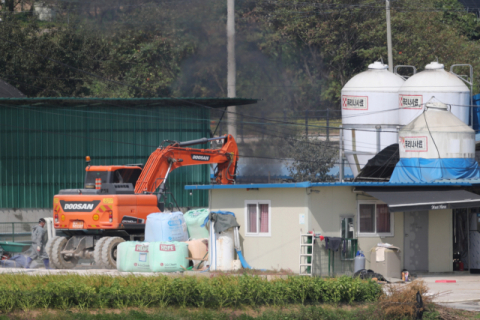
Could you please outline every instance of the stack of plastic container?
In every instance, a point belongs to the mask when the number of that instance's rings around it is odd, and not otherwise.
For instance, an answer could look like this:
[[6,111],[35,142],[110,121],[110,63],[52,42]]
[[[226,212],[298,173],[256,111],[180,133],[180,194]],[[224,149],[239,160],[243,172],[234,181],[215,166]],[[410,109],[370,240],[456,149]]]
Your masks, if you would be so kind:
[[139,242],[127,241],[119,244],[117,248],[117,269],[121,271],[128,272],[150,272],[149,257],[149,242]]
[[[234,245],[234,227],[230,228],[221,232],[217,235],[214,231],[209,232],[207,228],[210,213],[208,209],[189,210],[184,216],[182,212],[162,213],[154,213],[147,216],[145,232],[145,242],[124,242],[119,245],[117,251],[117,270],[127,272],[175,272],[188,270],[191,260],[195,268],[201,266],[202,262],[212,260],[212,270],[232,270],[235,252]],[[217,212],[218,214],[235,216],[229,212]],[[214,222],[208,227],[213,229]],[[213,244],[209,250],[209,245],[213,240]],[[212,258],[207,254],[212,251]]]
[[[125,272],[174,272],[187,270],[191,259],[195,267],[199,266],[201,262],[208,259],[208,240],[209,234],[208,230],[205,226],[201,227],[209,213],[208,209],[190,210],[185,215],[181,212],[163,213],[153,213],[147,216],[145,232],[145,242],[137,242],[129,241],[119,244],[117,251],[117,270]],[[188,232],[190,231],[190,242]]]
[[188,244],[185,242],[175,242],[155,242],[151,244],[150,249],[150,270],[153,272],[170,272],[183,271],[187,270],[188,266]]
[[196,210],[191,210],[185,213],[184,217],[187,227],[190,240],[191,239],[201,239],[209,237],[209,232],[207,226],[202,226],[205,220],[209,215],[209,209],[198,209]]

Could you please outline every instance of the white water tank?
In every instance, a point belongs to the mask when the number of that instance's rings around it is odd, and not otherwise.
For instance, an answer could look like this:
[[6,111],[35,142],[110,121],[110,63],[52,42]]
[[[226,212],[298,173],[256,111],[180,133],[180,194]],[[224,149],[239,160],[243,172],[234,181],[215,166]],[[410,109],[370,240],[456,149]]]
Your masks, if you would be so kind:
[[217,235],[216,244],[216,270],[224,271],[228,271],[232,270],[233,266],[234,256],[235,252],[234,245],[234,230],[235,229],[231,228]]
[[377,152],[377,131],[376,127],[380,126],[380,150],[398,141],[397,127],[399,123],[398,116],[398,91],[405,81],[399,76],[388,71],[388,66],[380,62],[375,62],[368,66],[368,70],[355,76],[346,83],[341,92],[341,104],[345,155],[355,177],[365,165]]
[[410,123],[402,128],[399,133],[399,144],[400,158],[448,159],[455,158],[475,158],[475,131],[468,126],[449,111],[449,106],[445,104],[437,102],[431,103],[425,103],[426,111]]
[[407,125],[419,115],[421,114],[424,108],[424,104],[433,97],[446,104],[451,104],[451,112],[465,124],[469,124],[469,108],[467,107],[470,103],[470,91],[463,81],[453,74],[444,70],[444,65],[437,62],[432,62],[426,66],[425,70],[410,77],[400,88],[397,106],[399,107],[400,125]]

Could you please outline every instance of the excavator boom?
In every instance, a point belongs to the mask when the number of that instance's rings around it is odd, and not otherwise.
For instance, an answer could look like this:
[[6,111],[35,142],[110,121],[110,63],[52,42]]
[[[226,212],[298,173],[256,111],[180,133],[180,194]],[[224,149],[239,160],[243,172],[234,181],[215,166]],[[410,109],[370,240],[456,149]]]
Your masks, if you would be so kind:
[[[167,146],[158,148],[151,154],[136,183],[135,190],[135,194],[152,193],[158,188],[164,185],[170,172],[180,167],[187,166],[205,164],[217,164],[217,171],[215,177],[217,184],[234,184],[236,168],[238,159],[238,147],[232,135],[227,135],[222,137],[209,139],[204,138],[202,139],[184,142],[174,142]],[[187,146],[198,144],[206,143],[213,140],[224,140],[223,146],[219,149],[203,149],[187,148]]]

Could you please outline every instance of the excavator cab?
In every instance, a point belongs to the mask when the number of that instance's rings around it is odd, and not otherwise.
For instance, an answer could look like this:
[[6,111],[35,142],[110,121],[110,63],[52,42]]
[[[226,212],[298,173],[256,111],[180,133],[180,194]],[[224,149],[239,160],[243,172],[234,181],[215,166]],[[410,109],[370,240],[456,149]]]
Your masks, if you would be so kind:
[[59,194],[87,194],[91,195],[108,194],[134,194],[134,190],[138,179],[142,171],[141,165],[127,165],[123,166],[87,166],[85,174],[84,187],[80,189],[66,189],[60,190]]
[[85,189],[96,189],[99,185],[114,184],[118,189],[118,184],[129,184],[134,190],[134,188],[142,170],[139,166],[104,166],[100,167],[94,166],[96,167],[87,167],[85,177]]

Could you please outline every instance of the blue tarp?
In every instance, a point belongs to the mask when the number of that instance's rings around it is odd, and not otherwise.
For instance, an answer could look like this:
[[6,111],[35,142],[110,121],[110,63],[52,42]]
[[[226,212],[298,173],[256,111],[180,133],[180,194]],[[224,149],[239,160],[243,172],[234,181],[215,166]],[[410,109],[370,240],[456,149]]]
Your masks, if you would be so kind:
[[458,158],[438,159],[408,158],[402,158],[397,164],[390,179],[390,183],[408,183],[431,182],[444,179],[452,180],[463,179],[480,179],[480,168],[476,160],[471,158],[463,159]]

